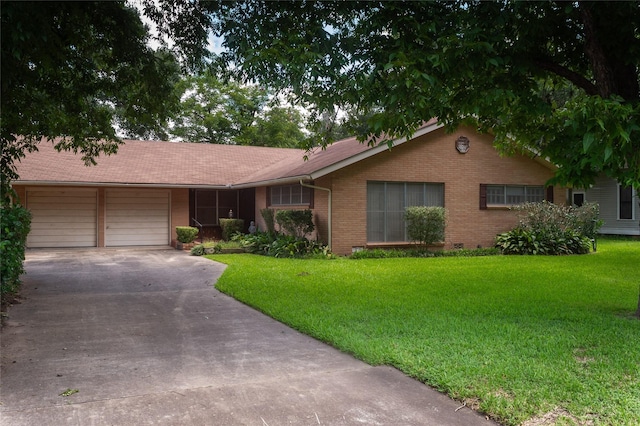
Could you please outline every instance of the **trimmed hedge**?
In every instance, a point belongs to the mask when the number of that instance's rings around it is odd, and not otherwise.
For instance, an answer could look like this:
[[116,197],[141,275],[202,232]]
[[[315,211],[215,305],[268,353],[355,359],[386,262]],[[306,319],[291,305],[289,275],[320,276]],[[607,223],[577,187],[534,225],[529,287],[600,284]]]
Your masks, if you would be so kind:
[[198,228],[193,227],[189,226],[176,226],[177,239],[179,242],[187,244],[193,242],[196,238],[199,232]]
[[407,233],[410,239],[426,247],[438,242],[444,241],[446,222],[446,211],[444,207],[434,206],[412,206],[405,209],[405,219],[407,223]]
[[278,210],[275,215],[276,221],[283,231],[297,239],[303,239],[309,234],[314,231],[315,227],[313,221],[313,213],[310,209],[303,210]]

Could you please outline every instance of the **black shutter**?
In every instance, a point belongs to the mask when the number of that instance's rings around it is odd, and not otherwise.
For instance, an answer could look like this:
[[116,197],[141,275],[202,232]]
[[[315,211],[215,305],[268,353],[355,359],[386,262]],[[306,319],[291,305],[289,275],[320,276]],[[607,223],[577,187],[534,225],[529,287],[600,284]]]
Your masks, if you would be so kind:
[[487,185],[485,184],[480,184],[479,206],[481,210],[487,209]]
[[545,200],[551,203],[555,202],[554,201],[554,190],[553,186],[548,186],[546,189],[546,191]]

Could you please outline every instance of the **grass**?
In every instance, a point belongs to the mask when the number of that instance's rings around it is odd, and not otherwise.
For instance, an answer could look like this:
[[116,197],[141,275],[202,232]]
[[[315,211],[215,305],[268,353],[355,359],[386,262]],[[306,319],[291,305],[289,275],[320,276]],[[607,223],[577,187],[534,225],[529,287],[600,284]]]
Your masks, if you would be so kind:
[[530,419],[556,413],[558,424],[602,424],[631,425],[640,424],[640,321],[632,316],[637,304],[640,281],[640,241],[600,240],[597,254],[558,257],[536,256],[496,256],[463,258],[298,260],[270,258],[252,255],[215,255],[209,257],[229,265],[217,285],[220,290],[303,332],[328,343],[373,365],[391,365],[507,425],[516,425]]

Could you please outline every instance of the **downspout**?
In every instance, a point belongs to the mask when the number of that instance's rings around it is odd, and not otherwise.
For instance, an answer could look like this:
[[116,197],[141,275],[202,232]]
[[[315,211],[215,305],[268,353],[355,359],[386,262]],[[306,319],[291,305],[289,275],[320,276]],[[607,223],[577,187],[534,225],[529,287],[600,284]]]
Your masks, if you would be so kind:
[[331,189],[327,188],[304,183],[302,178],[300,181],[300,185],[304,187],[321,190],[328,192],[328,222],[327,226],[328,228],[328,239],[327,244],[330,251],[332,248],[332,193]]

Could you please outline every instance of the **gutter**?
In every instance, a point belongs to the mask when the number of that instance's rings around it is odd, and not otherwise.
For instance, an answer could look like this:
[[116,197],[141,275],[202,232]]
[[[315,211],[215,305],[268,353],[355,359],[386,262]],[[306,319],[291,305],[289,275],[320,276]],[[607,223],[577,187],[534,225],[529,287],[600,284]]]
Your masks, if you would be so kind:
[[[327,245],[330,251],[332,248],[332,193],[331,189],[314,185],[304,183],[302,177],[299,182],[301,186],[325,191],[328,193],[328,238]],[[308,177],[311,178],[311,176]]]
[[67,182],[45,181],[19,181],[12,181],[12,185],[18,185],[39,186],[43,187],[48,186],[54,186],[75,187],[79,186],[88,187],[106,187],[129,188],[150,188],[173,189],[187,188],[204,189],[230,189],[230,185],[217,185],[195,184],[176,184],[150,183],[121,183],[99,182],[91,182],[73,181]]

